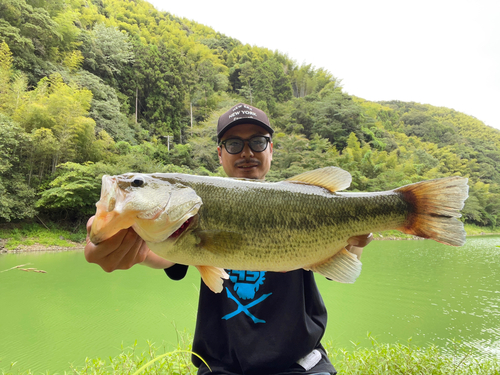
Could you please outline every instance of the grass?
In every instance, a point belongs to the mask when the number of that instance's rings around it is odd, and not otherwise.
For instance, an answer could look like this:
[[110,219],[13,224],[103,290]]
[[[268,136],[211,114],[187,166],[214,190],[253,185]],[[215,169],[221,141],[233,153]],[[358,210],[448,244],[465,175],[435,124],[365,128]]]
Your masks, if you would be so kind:
[[[126,374],[130,375],[147,374],[178,375],[196,375],[197,369],[191,362],[191,345],[192,339],[190,335],[185,334],[181,334],[179,340],[176,350],[168,352],[164,347],[158,347],[148,341],[148,349],[141,353],[137,353],[137,341],[130,347],[124,348],[122,345],[122,353],[113,358],[104,359],[102,358],[87,358],[82,366],[69,365],[67,371],[59,372],[45,372],[46,375],[66,374],[79,375],[122,375]],[[16,363],[10,365],[10,369],[1,371],[1,375],[36,375],[32,370],[22,371],[16,369]]]
[[500,360],[474,357],[472,348],[459,343],[452,343],[450,348],[443,350],[433,345],[424,348],[412,345],[411,339],[405,344],[392,344],[380,343],[372,337],[368,335],[369,345],[365,347],[354,343],[352,349],[340,349],[333,347],[331,343],[325,345],[331,360],[340,375],[391,375],[395,374],[408,375],[463,375],[467,374],[484,375],[500,375]]
[[[332,362],[340,375],[463,375],[467,374],[484,375],[500,375],[500,360],[479,358],[474,357],[472,349],[466,345],[453,343],[444,351],[433,345],[424,348],[413,345],[410,338],[406,344],[388,344],[380,343],[368,334],[367,345],[353,344],[352,349],[337,348],[330,342],[326,343],[325,347]],[[191,364],[191,339],[187,339],[188,335],[181,335],[182,340],[174,352],[166,352],[165,348],[159,348],[150,343],[148,350],[141,353],[136,352],[136,342],[132,347],[124,348],[122,353],[115,357],[107,359],[95,358],[88,358],[82,366],[70,366],[63,374],[86,375],[129,374],[129,375],[148,374],[181,375],[195,375],[197,369]],[[35,373],[28,371],[17,371],[14,363],[8,371],[3,370],[2,375],[30,375]],[[45,374],[57,374],[49,372]]]
[[[500,234],[500,227],[481,227],[471,224],[465,224],[464,227],[467,236],[476,236],[486,234]],[[374,233],[374,238],[379,239],[413,239],[414,236],[402,233],[396,230],[390,230],[386,231]]]
[[167,352],[163,349],[155,347],[152,343],[148,343],[149,349],[137,355],[135,350],[136,342],[133,347],[126,350],[116,357],[108,360],[96,359],[87,359],[84,366],[80,367],[76,366],[71,366],[71,373],[77,375],[91,374],[94,375],[117,374],[128,374],[133,375],[137,373],[143,374],[194,375],[198,372],[191,362],[190,344],[186,346],[186,350],[179,347],[175,351]]
[[499,234],[500,232],[500,227],[481,227],[471,224],[465,224],[465,229],[468,236],[480,235],[485,234]]
[[86,230],[84,226],[81,226],[75,231],[64,229],[56,224],[50,223],[45,224],[31,223],[25,223],[8,228],[0,229],[0,239],[4,240],[3,246],[8,250],[13,250],[21,245],[25,246],[29,246],[37,244],[48,247],[50,246],[67,247],[75,247],[77,243],[84,243],[86,235]]

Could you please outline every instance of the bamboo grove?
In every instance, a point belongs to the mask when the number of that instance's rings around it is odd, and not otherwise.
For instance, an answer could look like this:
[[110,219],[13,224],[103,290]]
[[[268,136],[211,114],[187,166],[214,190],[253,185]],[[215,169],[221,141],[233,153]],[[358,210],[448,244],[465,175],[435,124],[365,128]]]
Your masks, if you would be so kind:
[[459,174],[470,179],[470,195],[463,212],[463,221],[481,226],[498,226],[500,217],[500,132],[471,117],[451,109],[406,102],[370,102],[343,92],[341,81],[324,69],[296,62],[283,53],[241,43],[206,26],[159,11],[143,0],[0,0],[0,222],[27,221],[40,214],[55,221],[83,222],[93,211],[100,192],[100,177],[104,174],[116,174],[133,171],[148,172],[175,171],[208,175],[224,175],[217,159],[215,129],[218,116],[237,102],[252,104],[268,112],[275,128],[273,165],[268,179],[279,180],[307,170],[330,165],[341,166],[353,175],[352,190],[367,191],[385,190],[421,180]]

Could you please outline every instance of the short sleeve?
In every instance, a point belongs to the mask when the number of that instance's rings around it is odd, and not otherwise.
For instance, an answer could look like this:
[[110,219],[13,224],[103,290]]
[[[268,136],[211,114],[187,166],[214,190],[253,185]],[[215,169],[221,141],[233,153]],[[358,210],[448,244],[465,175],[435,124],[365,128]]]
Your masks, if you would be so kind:
[[166,269],[164,269],[164,270],[168,277],[173,280],[180,280],[184,278],[187,272],[189,266],[180,264],[176,264]]

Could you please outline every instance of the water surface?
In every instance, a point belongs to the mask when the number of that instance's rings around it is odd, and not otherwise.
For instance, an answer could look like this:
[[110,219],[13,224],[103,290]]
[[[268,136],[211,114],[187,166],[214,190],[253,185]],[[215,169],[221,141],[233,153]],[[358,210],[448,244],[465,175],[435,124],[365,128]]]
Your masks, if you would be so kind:
[[352,286],[334,283],[329,287],[325,280],[318,279],[323,297],[326,302],[330,317],[326,336],[342,345],[349,336],[356,343],[369,332],[381,342],[405,342],[411,337],[412,343],[422,346],[434,344],[445,348],[454,339],[475,348],[475,355],[500,355],[500,247],[500,237],[474,237],[468,239],[464,247],[451,247],[431,241],[380,241],[366,248],[362,256],[363,270],[359,279]]
[[[0,255],[0,271],[21,264],[31,263],[29,267],[45,270],[47,274],[29,273],[16,270],[0,273],[0,369],[7,369],[13,361],[18,370],[31,369],[38,373],[69,370],[69,363],[82,367],[86,357],[104,359],[119,354],[122,348],[137,343],[139,352],[146,349],[148,340],[171,350],[177,345],[179,332],[194,332],[200,278],[195,269],[190,269],[186,278],[178,282],[170,281],[162,271],[136,266],[131,270],[106,273],[97,266],[87,263],[81,251],[56,253],[29,253]],[[415,345],[424,346],[432,343],[445,348],[451,340],[458,340],[474,349],[475,355],[500,356],[500,274],[499,253],[500,237],[476,237],[468,239],[464,247],[456,248],[429,241],[376,241],[366,248],[362,256],[363,270],[357,282],[351,285],[334,283],[318,275],[317,280],[329,312],[329,321],[325,338],[342,347],[352,347],[351,342],[365,344],[368,331],[381,342],[406,342],[410,337]]]

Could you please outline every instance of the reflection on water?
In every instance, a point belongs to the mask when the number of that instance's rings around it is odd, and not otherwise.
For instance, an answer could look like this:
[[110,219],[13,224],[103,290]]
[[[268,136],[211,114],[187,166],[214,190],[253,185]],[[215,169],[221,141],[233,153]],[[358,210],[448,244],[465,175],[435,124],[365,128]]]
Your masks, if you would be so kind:
[[[177,344],[177,330],[193,332],[197,306],[199,276],[196,270],[190,270],[186,279],[177,283],[170,280],[162,272],[138,266],[131,270],[106,273],[85,261],[82,252],[18,254],[0,255],[0,271],[21,264],[31,263],[30,267],[46,270],[47,274],[26,273],[16,270],[0,273],[0,369],[7,369],[12,361],[18,370],[32,369],[37,372],[69,370],[69,362],[81,367],[86,357],[105,358],[119,354],[122,345],[131,346],[137,340],[140,351],[147,349],[147,339],[170,350]],[[363,271],[357,282],[351,285],[335,283],[318,276],[318,283],[329,312],[329,321],[325,338],[342,347],[351,347],[351,342],[369,345],[366,337],[368,332],[380,342],[406,342],[410,337],[414,345],[425,346],[432,343],[444,348],[453,348],[453,339],[473,348],[476,356],[500,356],[500,265],[498,261],[500,237],[468,238],[465,247],[456,248],[429,241],[375,241],[362,253]]]
[[329,281],[318,279],[330,316],[327,336],[340,345],[345,345],[346,339],[361,343],[368,331],[381,342],[405,342],[411,337],[413,344],[424,346],[432,343],[442,347],[448,347],[455,340],[476,349],[474,354],[484,356],[500,356],[500,287],[500,265],[498,261],[500,237],[477,237],[468,239],[465,246],[459,248],[447,246],[431,241],[383,241],[365,249],[362,257],[363,271],[357,282],[352,285],[334,284],[328,288]]

